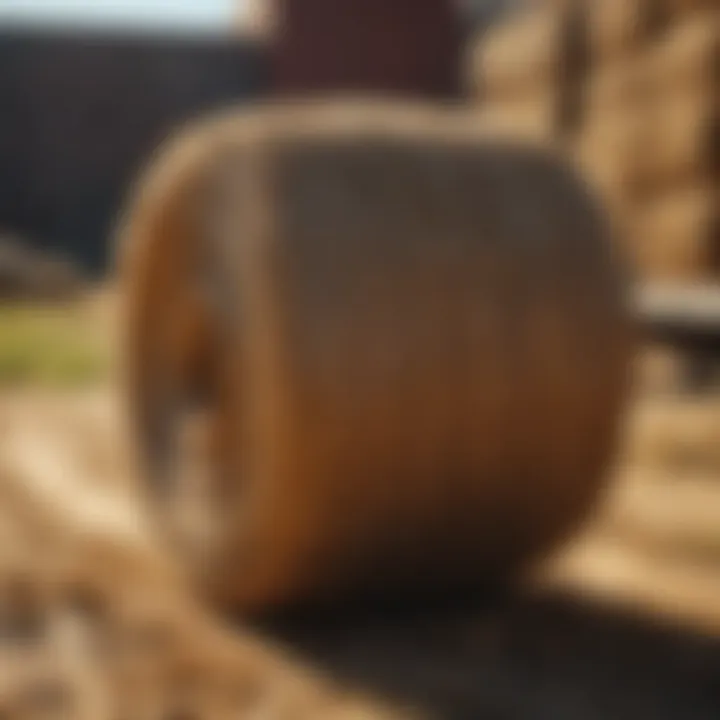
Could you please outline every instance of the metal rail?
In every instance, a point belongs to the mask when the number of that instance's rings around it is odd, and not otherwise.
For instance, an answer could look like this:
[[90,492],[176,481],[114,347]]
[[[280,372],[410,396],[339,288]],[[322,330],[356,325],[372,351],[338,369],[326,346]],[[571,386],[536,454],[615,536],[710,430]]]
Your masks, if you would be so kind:
[[701,286],[648,284],[637,289],[633,298],[635,315],[643,332],[649,340],[675,346],[679,348],[704,355],[720,355],[720,283]]

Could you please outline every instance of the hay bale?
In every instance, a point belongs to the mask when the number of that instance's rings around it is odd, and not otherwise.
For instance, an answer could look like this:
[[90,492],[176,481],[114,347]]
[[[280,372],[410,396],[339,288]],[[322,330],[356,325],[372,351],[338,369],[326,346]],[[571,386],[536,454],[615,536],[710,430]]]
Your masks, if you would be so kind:
[[193,354],[206,354],[207,411],[215,447],[204,484],[215,536],[194,542],[197,579],[214,600],[249,610],[352,591],[449,590],[504,577],[563,538],[593,506],[614,441],[625,389],[629,348],[621,279],[602,215],[567,168],[543,151],[477,127],[476,116],[411,107],[347,102],[257,110],[206,124],[166,151],[141,187],[123,230],[129,393],[148,484],[168,504],[177,492],[172,428],[195,381],[183,356],[188,343],[180,321],[191,315],[200,256],[210,263],[215,302],[198,314],[211,343]]
[[666,102],[649,105],[644,110],[643,133],[637,149],[634,183],[640,195],[652,194],[658,189],[710,182],[716,179],[720,163],[720,118],[715,97],[692,91],[688,93],[668,95]]
[[630,57],[603,63],[596,66],[589,75],[584,85],[584,102],[586,106],[585,112],[588,123],[594,123],[596,115],[606,118],[613,114],[627,115],[641,106],[646,93],[644,85],[644,65],[638,58]]
[[557,137],[563,123],[562,110],[562,94],[552,90],[529,93],[520,97],[508,98],[502,101],[486,103],[479,114],[479,123],[490,123],[514,133],[521,137],[543,141],[549,141]]
[[624,57],[641,48],[643,44],[662,28],[667,19],[663,0],[602,0],[602,2],[587,2],[587,16],[590,50],[593,60],[600,61]]
[[672,25],[666,34],[649,49],[643,61],[644,83],[651,98],[655,95],[665,98],[672,92],[685,93],[691,91],[716,95],[720,78],[720,8],[716,8],[690,14]]
[[638,145],[644,129],[641,116],[631,111],[627,112],[611,108],[608,112],[597,112],[590,116],[590,121],[575,146],[575,154],[576,160],[583,173],[605,198],[616,215],[625,216],[634,202],[632,191],[632,183],[638,161]]
[[482,36],[473,51],[471,62],[474,90],[479,97],[496,100],[534,91],[543,86],[551,88],[562,84],[572,71],[575,58],[570,56],[571,45],[568,36],[568,11],[561,7],[541,6],[532,8],[522,13],[514,14]]
[[675,21],[682,21],[689,15],[708,10],[717,9],[718,5],[717,0],[665,0],[670,18]]
[[633,237],[635,257],[640,273],[649,279],[691,281],[718,277],[719,265],[717,196],[714,188],[699,186],[661,195],[638,210]]

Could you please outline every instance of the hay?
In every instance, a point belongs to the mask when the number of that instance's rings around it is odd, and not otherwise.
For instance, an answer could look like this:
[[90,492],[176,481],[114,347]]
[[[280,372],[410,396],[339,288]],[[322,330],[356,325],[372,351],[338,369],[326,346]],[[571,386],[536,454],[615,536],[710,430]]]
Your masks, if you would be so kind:
[[557,7],[535,7],[521,14],[514,15],[481,37],[473,52],[471,63],[475,91],[480,98],[498,99],[534,91],[543,86],[551,88],[561,84],[570,71],[574,58],[569,56],[570,47],[567,38],[567,11]]
[[602,61],[624,57],[641,48],[663,24],[666,19],[662,0],[602,0],[602,2],[587,2],[587,18],[591,54],[594,61]]
[[[118,433],[107,435],[96,409],[77,408],[64,397],[47,417],[35,404],[10,410],[0,441],[0,710],[6,717],[42,720],[52,717],[88,720],[176,716],[218,720],[259,716],[271,720],[302,718],[399,718],[405,715],[331,684],[245,630],[232,631],[206,614],[197,604],[154,538],[123,470],[115,477],[115,454],[121,462],[125,449]],[[88,462],[89,445],[96,452],[98,440],[102,446],[100,462]],[[112,486],[101,483],[110,469]]]
[[644,81],[651,95],[656,94],[667,98],[672,92],[685,93],[690,92],[716,94],[720,77],[720,8],[688,15],[672,25],[667,33],[649,49],[643,61]]
[[128,252],[125,281],[130,303],[128,346],[137,437],[156,463],[148,485],[173,478],[161,473],[173,447],[162,442],[183,397],[161,391],[169,376],[186,392],[178,342],[160,332],[190,304],[193,273],[176,259],[204,253],[215,260],[215,289],[223,291],[218,309],[203,320],[217,328],[212,380],[224,389],[207,410],[224,450],[206,482],[206,493],[221,495],[211,514],[216,541],[194,569],[212,597],[247,610],[351,591],[447,589],[503,576],[565,536],[593,505],[612,449],[625,386],[629,344],[619,275],[601,215],[566,168],[545,153],[477,127],[477,117],[412,107],[347,102],[268,109],[249,116],[241,113],[186,136],[159,163],[131,213],[122,242]]
[[563,99],[561,93],[551,91],[530,93],[524,96],[488,103],[482,107],[478,117],[478,123],[490,123],[522,137],[542,141],[549,141],[556,137],[563,123],[562,106]]
[[632,112],[611,111],[606,113],[594,113],[584,131],[575,146],[575,160],[590,183],[596,187],[613,211],[614,215],[624,217],[633,203],[631,184],[636,172],[638,149],[643,130],[640,116]]
[[637,212],[633,241],[637,264],[645,277],[661,280],[696,280],[716,277],[718,270],[718,234],[717,197],[714,188],[703,186],[660,195]]
[[702,93],[689,92],[667,96],[666,101],[646,107],[644,118],[644,131],[639,145],[634,181],[640,194],[648,194],[659,189],[712,182],[716,179],[720,160],[720,118],[714,97]]
[[718,5],[716,0],[665,0],[668,12],[672,20],[679,21],[684,20],[687,16],[696,14],[703,11],[717,9]]
[[588,77],[584,87],[584,101],[586,105],[587,123],[594,123],[596,114],[606,118],[612,114],[621,114],[626,115],[642,105],[642,99],[645,94],[643,84],[644,79],[643,75],[644,67],[638,59],[633,57],[604,63],[596,66]]

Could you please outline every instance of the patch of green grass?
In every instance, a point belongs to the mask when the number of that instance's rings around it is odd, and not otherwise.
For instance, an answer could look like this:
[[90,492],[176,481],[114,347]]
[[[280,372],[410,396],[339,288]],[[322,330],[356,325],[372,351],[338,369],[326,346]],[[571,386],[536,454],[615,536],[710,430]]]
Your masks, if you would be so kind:
[[108,363],[107,354],[83,308],[79,306],[44,307],[25,305],[0,306],[0,386],[48,385],[53,386],[81,386],[101,381],[107,375]]

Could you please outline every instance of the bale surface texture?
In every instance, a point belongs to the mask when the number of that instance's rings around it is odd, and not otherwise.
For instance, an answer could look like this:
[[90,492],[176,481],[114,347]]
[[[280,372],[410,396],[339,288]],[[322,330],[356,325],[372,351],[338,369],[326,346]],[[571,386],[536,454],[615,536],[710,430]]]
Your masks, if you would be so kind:
[[488,103],[481,107],[479,115],[479,123],[490,122],[523,138],[539,141],[551,141],[557,138],[562,122],[563,93],[551,88],[543,88],[536,91]]
[[640,49],[646,40],[662,27],[666,18],[666,9],[662,0],[602,0],[602,2],[587,2],[587,18],[589,30],[591,51],[594,59],[612,59],[627,55]]
[[672,19],[677,20],[681,20],[688,16],[696,13],[700,11],[710,10],[719,8],[717,0],[666,0],[668,10]]
[[[487,582],[511,572],[567,535],[593,506],[612,450],[624,395],[629,344],[622,277],[601,212],[572,173],[544,151],[478,127],[476,114],[349,101],[230,113],[186,133],[164,150],[140,187],[122,234],[127,301],[128,388],[136,431],[151,486],[159,487],[162,508],[176,490],[167,459],[176,455],[168,432],[184,404],[178,399],[204,386],[209,402],[215,463],[204,483],[204,492],[221,498],[210,506],[213,535],[194,564],[201,585],[217,600],[248,611],[355,591],[438,590]],[[212,302],[203,300],[194,278],[210,257]]]
[[661,101],[647,106],[643,113],[643,133],[637,148],[637,159],[634,182],[640,192],[647,193],[657,189],[714,181],[717,177],[720,153],[720,117],[715,97],[689,92],[672,94]]
[[633,241],[636,247],[636,256],[639,269],[644,276],[652,279],[694,281],[719,277],[720,263],[717,202],[717,190],[711,186],[700,186],[683,189],[670,190],[657,196],[637,211]]
[[573,61],[566,52],[569,48],[566,40],[567,24],[567,11],[562,8],[539,6],[519,14],[514,14],[481,37],[474,50],[472,64],[475,70],[475,86],[478,94],[488,98],[497,98],[535,90],[540,86],[553,86],[560,83],[569,70],[568,65]]
[[646,129],[643,124],[644,118],[632,108],[626,108],[594,113],[589,117],[583,132],[576,142],[574,155],[585,176],[592,185],[596,187],[614,212],[628,210],[633,204],[633,183],[638,173],[638,167],[641,160],[640,150]]
[[720,76],[720,4],[715,8],[689,14],[671,25],[667,33],[660,38],[647,53],[644,60],[645,68],[645,82],[651,92],[666,92],[669,87],[678,92],[687,92],[690,88],[698,92],[717,93]]

